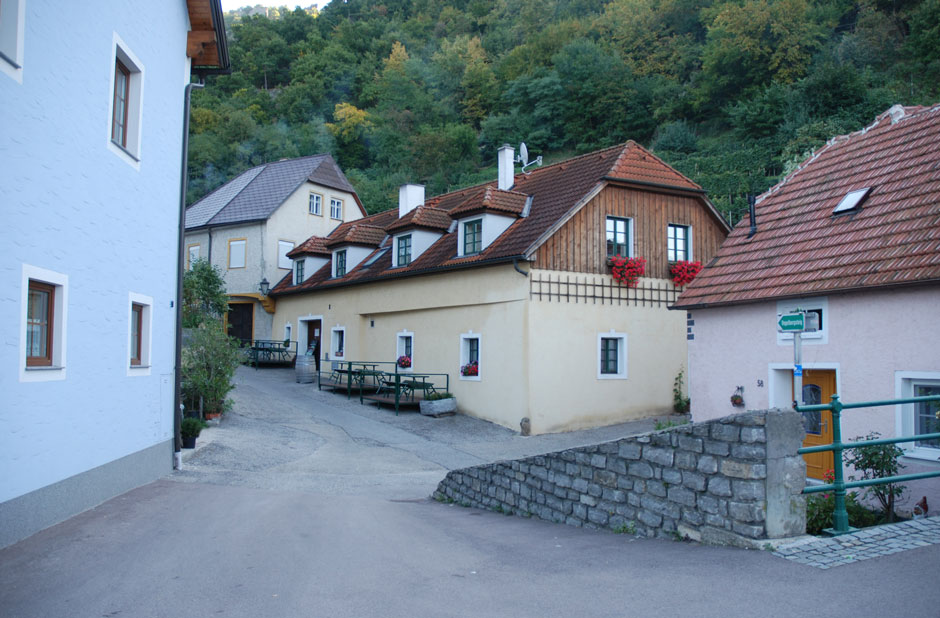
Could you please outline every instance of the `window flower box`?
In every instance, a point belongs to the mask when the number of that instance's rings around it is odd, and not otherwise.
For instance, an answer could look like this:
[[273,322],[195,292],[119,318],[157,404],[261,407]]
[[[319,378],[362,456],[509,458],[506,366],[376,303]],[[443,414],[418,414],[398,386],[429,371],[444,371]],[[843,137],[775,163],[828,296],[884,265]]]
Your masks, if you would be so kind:
[[692,281],[703,268],[701,261],[689,261],[681,260],[673,263],[670,267],[670,274],[675,285],[680,286],[686,285]]
[[475,376],[479,376],[479,367],[478,362],[472,362],[460,367],[461,375],[466,377]]
[[411,356],[403,355],[397,359],[397,366],[400,368],[410,368],[412,365],[412,361],[410,357]]
[[644,275],[645,271],[646,261],[643,257],[628,258],[620,255],[615,255],[609,259],[611,270],[614,280],[628,287],[637,287],[640,277]]

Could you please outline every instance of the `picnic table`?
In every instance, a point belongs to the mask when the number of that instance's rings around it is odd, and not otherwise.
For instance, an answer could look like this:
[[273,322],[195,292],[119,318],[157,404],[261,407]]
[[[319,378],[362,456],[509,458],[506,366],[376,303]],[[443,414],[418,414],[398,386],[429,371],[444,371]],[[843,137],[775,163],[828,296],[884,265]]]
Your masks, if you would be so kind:
[[263,362],[290,363],[293,359],[293,353],[290,347],[283,344],[283,342],[269,341],[259,341],[254,342],[249,349],[249,362],[257,367],[259,363]]
[[397,388],[402,396],[406,397],[413,401],[414,400],[416,391],[420,391],[423,397],[436,391],[432,382],[427,380],[433,376],[429,374],[397,373],[393,373],[385,372],[378,393],[388,389],[393,390]]

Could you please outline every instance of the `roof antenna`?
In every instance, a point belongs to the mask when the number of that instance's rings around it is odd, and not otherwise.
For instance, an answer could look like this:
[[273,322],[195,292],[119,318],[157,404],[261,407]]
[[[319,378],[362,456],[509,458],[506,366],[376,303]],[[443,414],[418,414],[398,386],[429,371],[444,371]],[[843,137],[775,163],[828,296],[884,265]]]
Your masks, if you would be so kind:
[[756,197],[752,194],[747,194],[747,198],[749,206],[750,229],[749,231],[748,238],[752,237],[756,234],[757,230],[756,215],[755,211]]
[[520,143],[519,154],[517,157],[515,162],[523,163],[521,172],[526,173],[526,168],[532,165],[542,166],[542,155],[538,156],[532,163],[529,163],[528,158],[528,151],[524,142]]

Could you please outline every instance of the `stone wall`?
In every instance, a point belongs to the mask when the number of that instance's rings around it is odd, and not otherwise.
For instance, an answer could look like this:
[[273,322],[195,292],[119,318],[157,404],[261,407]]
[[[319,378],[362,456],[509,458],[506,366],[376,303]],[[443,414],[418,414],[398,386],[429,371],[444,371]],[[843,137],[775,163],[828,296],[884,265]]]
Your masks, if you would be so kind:
[[578,526],[608,529],[651,537],[686,538],[707,543],[760,547],[762,540],[799,535],[805,532],[805,502],[801,494],[805,481],[805,464],[797,452],[805,435],[799,414],[792,411],[773,410],[750,412],[702,423],[689,424],[600,444],[515,460],[451,471],[438,486],[435,499]]

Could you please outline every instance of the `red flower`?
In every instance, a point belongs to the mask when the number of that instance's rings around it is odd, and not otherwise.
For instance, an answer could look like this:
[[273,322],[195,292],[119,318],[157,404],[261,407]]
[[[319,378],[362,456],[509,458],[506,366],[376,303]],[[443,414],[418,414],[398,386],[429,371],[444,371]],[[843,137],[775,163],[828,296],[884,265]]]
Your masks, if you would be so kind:
[[675,285],[681,286],[688,285],[702,269],[702,264],[698,261],[692,262],[683,260],[675,262],[670,268],[670,274]]
[[615,280],[628,287],[637,287],[639,279],[645,272],[646,261],[643,257],[627,258],[617,255],[610,259],[612,275]]

